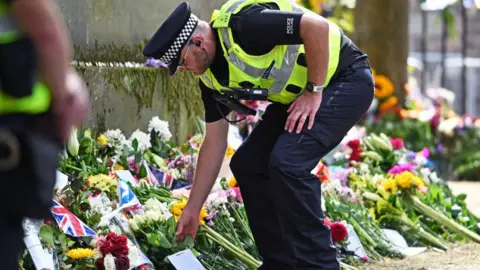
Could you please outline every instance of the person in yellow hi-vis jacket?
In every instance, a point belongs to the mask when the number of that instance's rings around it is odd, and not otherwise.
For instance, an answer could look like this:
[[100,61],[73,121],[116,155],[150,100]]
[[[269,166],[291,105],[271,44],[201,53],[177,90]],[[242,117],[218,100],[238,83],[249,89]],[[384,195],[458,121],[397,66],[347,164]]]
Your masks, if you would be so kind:
[[258,124],[232,157],[230,167],[239,185],[251,229],[263,263],[260,269],[340,269],[336,248],[333,245],[329,229],[324,225],[321,204],[321,182],[311,172],[321,159],[340,143],[349,130],[364,116],[373,101],[374,83],[368,58],[344,33],[337,25],[289,0],[229,0],[213,13],[209,22],[201,20],[191,12],[189,3],[181,3],[162,24],[142,51],[145,56],[157,59],[167,65],[170,77],[177,72],[191,71],[198,79],[205,110],[206,134],[200,149],[197,167],[189,200],[177,224],[177,238],[182,241],[187,235],[195,237],[198,229],[200,210],[216,179],[226,150],[229,121],[225,117],[233,110],[241,110],[235,100],[242,96],[248,99],[264,97],[266,91],[270,103]]
[[64,24],[52,0],[0,0],[0,186],[2,210],[0,216],[0,269],[18,269],[18,256],[23,243],[22,219],[27,218],[43,219],[51,215],[50,210],[59,157],[63,146],[68,138],[73,126],[81,125],[86,119],[88,104],[88,93],[83,80],[70,68],[71,54],[71,43]]

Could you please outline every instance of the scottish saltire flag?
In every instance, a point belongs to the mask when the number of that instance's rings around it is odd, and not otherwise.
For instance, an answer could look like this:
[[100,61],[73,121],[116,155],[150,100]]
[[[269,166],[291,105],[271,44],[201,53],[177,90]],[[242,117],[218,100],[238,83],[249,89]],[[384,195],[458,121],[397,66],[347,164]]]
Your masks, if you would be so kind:
[[135,206],[141,206],[140,202],[136,196],[130,188],[125,180],[119,177],[118,182],[118,187],[119,203],[121,208],[127,208]]
[[87,237],[94,236],[97,234],[85,224],[72,213],[57,201],[53,200],[53,206],[51,209],[52,214],[58,225],[61,230],[65,233],[74,237]]

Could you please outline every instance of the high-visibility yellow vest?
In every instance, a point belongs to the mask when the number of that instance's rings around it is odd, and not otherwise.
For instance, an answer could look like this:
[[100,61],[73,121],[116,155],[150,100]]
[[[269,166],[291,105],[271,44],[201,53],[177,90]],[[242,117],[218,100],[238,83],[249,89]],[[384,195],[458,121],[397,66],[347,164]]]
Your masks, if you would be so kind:
[[[278,45],[271,51],[267,54],[259,56],[255,56],[245,53],[239,45],[234,41],[231,30],[228,26],[231,15],[237,13],[246,6],[258,3],[276,3],[282,11],[291,11],[312,12],[293,3],[288,0],[230,0],[222,6],[220,10],[214,10],[210,22],[213,22],[213,27],[218,33],[224,56],[228,60],[229,78],[228,87],[241,87],[240,83],[247,82],[255,87],[267,89],[269,90],[268,100],[288,104],[294,101],[298,96],[302,94],[308,81],[307,72],[307,68],[304,63],[299,64],[297,60],[300,57],[305,57],[305,50],[303,44],[293,45]],[[328,70],[324,86],[327,86],[338,67],[341,43],[341,32],[339,27],[331,22],[329,22],[329,57]],[[213,89],[220,91],[225,87],[220,84],[209,68],[201,75],[197,75],[203,83]]]
[[[20,98],[13,97],[7,94],[0,88],[0,115],[17,113],[30,114],[38,114],[46,112],[50,108],[51,102],[51,93],[48,87],[42,83],[38,82],[34,84],[32,94],[28,96]],[[0,0],[0,46],[13,43],[20,39],[23,35],[17,24],[16,19],[10,11],[10,7],[4,0]]]

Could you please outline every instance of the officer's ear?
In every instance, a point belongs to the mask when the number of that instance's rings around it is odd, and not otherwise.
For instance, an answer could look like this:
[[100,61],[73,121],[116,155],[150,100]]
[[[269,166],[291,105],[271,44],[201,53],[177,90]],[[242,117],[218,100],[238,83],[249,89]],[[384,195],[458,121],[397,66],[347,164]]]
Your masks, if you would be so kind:
[[197,47],[201,47],[203,42],[203,38],[199,35],[197,35],[192,38],[192,43],[196,45]]

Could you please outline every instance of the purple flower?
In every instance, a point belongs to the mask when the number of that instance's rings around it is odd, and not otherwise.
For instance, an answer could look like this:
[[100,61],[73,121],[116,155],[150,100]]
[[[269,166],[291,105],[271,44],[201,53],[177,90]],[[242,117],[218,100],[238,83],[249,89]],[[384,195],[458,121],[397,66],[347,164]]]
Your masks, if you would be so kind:
[[351,172],[354,169],[352,168],[347,168],[345,169],[341,168],[343,169],[338,169],[333,172],[332,178],[338,179],[343,187],[347,186],[347,182],[348,176]]
[[406,155],[405,157],[408,159],[415,159],[416,155],[416,153],[412,151],[409,151]]
[[413,172],[414,168],[414,164],[410,163],[405,163],[407,164],[399,164],[395,166],[388,171],[391,174],[399,174],[405,171],[409,171]]
[[442,152],[444,147],[443,148],[443,144],[439,144],[436,146],[436,150],[438,153]]
[[153,58],[148,58],[145,64],[145,65],[150,67],[161,68],[168,68],[168,66],[166,64],[159,60],[157,60]]

